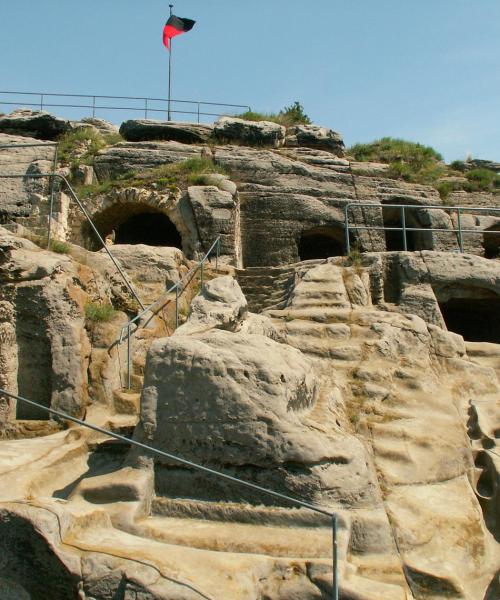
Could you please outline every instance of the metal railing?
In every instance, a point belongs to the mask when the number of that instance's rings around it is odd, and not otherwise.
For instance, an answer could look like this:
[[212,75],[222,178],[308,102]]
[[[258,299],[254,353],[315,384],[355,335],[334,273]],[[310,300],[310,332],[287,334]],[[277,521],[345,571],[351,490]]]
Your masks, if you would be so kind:
[[[472,213],[498,213],[500,217],[500,208],[490,207],[477,208],[475,207],[432,205],[381,204],[373,203],[347,203],[344,208],[344,226],[345,246],[346,254],[349,254],[351,249],[350,232],[360,230],[383,231],[400,231],[402,236],[402,244],[404,252],[408,250],[408,232],[436,232],[452,234],[457,234],[459,250],[464,254],[464,234],[487,235],[500,235],[500,231],[483,229],[467,229],[462,226],[462,215],[467,212]],[[350,224],[349,219],[349,210],[352,208],[365,208],[367,207],[381,211],[387,208],[399,209],[401,227],[392,227],[372,225],[360,225]],[[457,227],[448,228],[424,227],[411,227],[407,226],[408,210],[424,211],[427,210],[435,210],[456,212],[457,218]]]
[[[61,108],[84,109],[89,112],[91,117],[96,117],[97,111],[126,111],[142,113],[147,120],[150,114],[155,115],[159,113],[168,114],[168,99],[162,98],[116,96],[63,93],[30,92],[8,91],[0,91],[0,97],[5,99],[0,100],[0,104],[15,107],[33,107],[42,110],[46,108]],[[198,123],[203,116],[218,117],[234,113],[236,108],[239,112],[250,111],[251,107],[246,105],[201,101],[196,100],[170,100],[173,107],[170,112],[175,114],[190,115],[195,115]],[[64,103],[51,100],[63,98],[72,99]],[[109,101],[120,101],[122,105],[109,104]],[[127,101],[130,106],[124,106],[122,101]],[[32,102],[26,101],[22,97],[27,97]],[[179,105],[178,110],[175,105]],[[160,106],[164,103],[165,107]]]
[[338,546],[337,542],[338,524],[337,514],[305,501],[294,498],[210,468],[147,445],[114,432],[106,430],[59,411],[50,408],[0,388],[0,395],[22,402],[47,412],[61,419],[66,420],[139,448],[154,455],[162,457],[209,475],[258,492],[273,498],[281,500],[301,508],[305,508],[330,519],[332,530],[332,600],[339,600],[338,565]]
[[[118,342],[119,346],[123,341],[126,333],[127,345],[127,389],[131,390],[132,362],[132,333],[135,333],[140,327],[141,321],[144,316],[149,313],[155,314],[160,310],[164,310],[165,306],[171,301],[170,295],[175,293],[175,330],[179,325],[179,300],[181,296],[198,272],[200,270],[200,291],[203,291],[204,285],[204,278],[205,264],[215,250],[215,268],[217,271],[220,252],[220,235],[201,259],[176,283],[172,286],[154,302],[132,319],[126,325],[121,328],[120,336]],[[131,330],[135,324],[135,330]]]
[[[85,207],[79,199],[71,185],[63,175],[56,173],[38,173],[34,174],[0,174],[0,179],[39,179],[48,177],[54,179],[58,179],[63,182],[71,197],[85,217],[93,231],[111,260],[128,289],[139,305],[141,309],[145,308],[141,300],[136,291],[130,282],[123,269],[117,260],[113,255],[97,229]],[[50,235],[53,207],[51,203],[49,215],[49,235]],[[50,245],[50,236],[49,238],[49,247]]]

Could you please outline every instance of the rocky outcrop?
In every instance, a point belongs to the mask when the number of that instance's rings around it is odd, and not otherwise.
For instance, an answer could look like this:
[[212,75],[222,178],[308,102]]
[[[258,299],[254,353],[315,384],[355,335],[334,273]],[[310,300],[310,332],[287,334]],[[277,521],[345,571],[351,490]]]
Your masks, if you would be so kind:
[[196,332],[203,332],[213,328],[232,331],[241,330],[242,323],[247,314],[247,302],[235,279],[229,276],[215,278],[205,283],[199,295],[195,297],[191,305],[188,321],[177,330],[174,335],[190,335]]
[[7,115],[0,116],[0,132],[12,135],[19,135],[44,140],[53,140],[71,129],[69,122],[63,119],[56,117],[49,113],[42,111],[35,111],[27,109],[19,109]]
[[288,147],[304,147],[332,152],[334,154],[341,157],[343,156],[345,147],[341,136],[337,133],[327,128],[314,125],[297,125],[287,129],[285,144]]
[[190,186],[187,195],[195,217],[197,230],[200,237],[201,246],[206,252],[215,240],[220,236],[220,254],[231,260],[234,264],[238,265],[240,261],[240,241],[239,204],[237,195],[214,186]]
[[177,162],[202,155],[202,146],[183,144],[172,141],[170,142],[124,142],[102,151],[95,157],[94,167],[99,180],[113,179],[127,172],[154,168],[163,165]]
[[123,123],[120,128],[120,133],[126,140],[131,142],[160,140],[169,141],[174,141],[186,144],[194,144],[207,143],[211,138],[214,126],[201,124],[151,120],[130,120]]
[[248,146],[269,146],[277,148],[283,145],[285,140],[286,128],[273,122],[265,121],[249,121],[237,118],[229,117],[222,117],[214,124],[214,134],[217,139],[226,143],[236,142]]

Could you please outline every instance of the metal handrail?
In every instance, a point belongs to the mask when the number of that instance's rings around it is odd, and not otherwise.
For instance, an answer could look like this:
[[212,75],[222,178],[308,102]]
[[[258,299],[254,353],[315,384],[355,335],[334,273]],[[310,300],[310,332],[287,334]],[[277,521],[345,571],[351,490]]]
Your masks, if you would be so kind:
[[[41,173],[37,174],[0,174],[0,179],[7,179],[11,178],[18,179],[26,179],[30,178],[37,179],[48,177],[60,179],[64,183],[72,198],[89,223],[92,229],[119,273],[125,284],[141,308],[145,308],[140,298],[117,260],[113,255],[94,224],[88,212],[76,194],[71,185],[65,177],[58,173]],[[49,225],[52,218],[52,213],[49,216]]]
[[[161,305],[169,295],[175,292],[175,328],[177,329],[179,325],[179,299],[182,294],[198,271],[201,271],[201,279],[200,284],[202,292],[204,285],[204,265],[215,249],[216,251],[216,259],[215,268],[217,271],[220,252],[220,245],[221,239],[220,235],[213,243],[201,260],[193,267],[177,282],[156,300],[137,315],[121,328],[118,343],[119,345],[123,342],[125,330],[127,339],[127,389],[131,390],[132,356],[132,333],[135,333],[139,328],[139,321],[149,312],[154,312],[153,310],[157,305]],[[136,329],[132,330],[132,325],[136,325]]]
[[[500,213],[500,208],[494,207],[478,207],[431,205],[391,204],[373,203],[347,203],[344,207],[344,229],[346,254],[350,254],[350,231],[356,230],[401,231],[404,251],[407,251],[407,232],[413,231],[430,232],[457,233],[458,237],[460,253],[464,253],[463,234],[466,233],[496,235],[500,235],[500,231],[491,231],[468,229],[462,227],[462,212],[469,212],[475,213],[480,212],[496,212]],[[393,227],[364,225],[349,225],[349,209],[353,207],[369,207],[381,210],[385,208],[399,208],[401,217],[401,227]],[[406,224],[406,209],[453,211],[457,211],[457,220],[458,228],[443,228],[409,227]]]
[[[150,102],[162,102],[169,103],[168,99],[136,96],[118,96],[83,94],[77,94],[71,93],[67,94],[59,93],[6,91],[0,91],[0,95],[31,96],[38,96],[41,100],[37,103],[31,102],[18,102],[0,101],[0,105],[39,107],[41,111],[45,108],[83,108],[92,110],[92,117],[96,116],[96,110],[105,110],[124,111],[124,110],[144,112],[145,118],[148,119],[148,113],[163,113],[168,112],[168,108],[162,109],[150,107]],[[204,112],[201,108],[206,106],[221,107],[242,109],[250,111],[251,107],[247,105],[191,100],[170,100],[171,103],[178,104],[191,104],[197,110],[171,110],[172,113],[197,115],[199,123],[201,116],[212,116],[214,117],[223,116],[228,113],[222,112]],[[112,106],[98,105],[96,100],[116,100],[139,101],[145,102],[143,107]],[[45,102],[45,97],[66,98],[83,98],[92,99],[92,104],[85,104],[49,103]]]
[[331,519],[332,533],[332,560],[333,572],[332,577],[333,581],[332,600],[338,600],[339,595],[338,576],[338,549],[337,538],[338,518],[337,514],[315,505],[280,493],[199,464],[139,442],[116,433],[91,424],[59,411],[50,408],[12,393],[0,388],[0,394],[12,399],[26,403],[34,407],[41,409],[62,419],[66,420],[134,446],[151,453],[173,461],[217,478],[226,480],[243,487],[254,490],[271,497],[286,501],[295,506],[308,509]]

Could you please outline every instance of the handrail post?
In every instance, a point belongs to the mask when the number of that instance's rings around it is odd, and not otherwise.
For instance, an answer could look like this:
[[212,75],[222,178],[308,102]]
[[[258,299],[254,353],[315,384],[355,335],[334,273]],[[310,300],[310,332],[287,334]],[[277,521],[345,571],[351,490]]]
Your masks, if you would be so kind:
[[179,326],[179,289],[177,285],[176,290],[176,294],[175,313],[175,328],[177,329]]
[[54,199],[54,195],[55,175],[57,167],[58,151],[58,146],[56,144],[54,152],[52,175],[50,179],[50,189],[49,212],[48,222],[47,241],[47,249],[50,250],[51,243],[52,227],[53,211]]
[[349,208],[349,204],[346,204],[344,208],[344,224],[345,242],[345,246],[346,255],[347,257],[350,253],[350,247],[349,224],[349,216],[348,212]]
[[96,97],[94,96],[93,96],[92,113],[92,117],[95,118],[96,101]]
[[145,98],[145,119],[148,119],[148,98]]
[[131,343],[132,345],[131,336],[131,327],[129,322],[127,329],[127,389],[131,391],[131,371],[132,364]]
[[464,254],[463,236],[462,232],[461,213],[461,208],[457,208],[457,220],[458,228],[459,244],[460,252]]
[[200,102],[198,102],[197,105],[197,113],[198,125],[200,122]]
[[333,580],[333,591],[332,596],[333,600],[338,600],[339,598],[338,566],[338,548],[337,535],[338,531],[337,520],[337,516],[333,514],[332,519],[332,558]]
[[40,110],[43,111],[43,102],[44,96],[42,93],[40,96]]
[[401,221],[402,225],[403,243],[403,247],[404,251],[407,251],[407,243],[406,226],[406,222],[405,207],[403,204],[401,207]]

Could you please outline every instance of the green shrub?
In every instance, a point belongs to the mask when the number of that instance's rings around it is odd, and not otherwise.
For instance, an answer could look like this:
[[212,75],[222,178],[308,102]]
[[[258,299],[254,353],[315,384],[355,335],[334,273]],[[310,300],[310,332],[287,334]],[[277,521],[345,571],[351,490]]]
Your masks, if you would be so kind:
[[63,134],[58,140],[59,143],[58,154],[60,162],[64,164],[72,164],[75,160],[75,151],[84,143],[87,147],[83,155],[76,158],[76,163],[80,163],[91,164],[98,152],[107,146],[114,145],[124,140],[119,133],[112,133],[103,135],[92,127],[82,127]]
[[63,241],[52,239],[50,243],[50,250],[56,253],[63,254],[67,254],[69,253],[71,249],[71,245]]
[[347,152],[359,161],[369,161],[386,163],[390,165],[388,175],[396,179],[402,179],[409,182],[425,184],[432,184],[446,173],[446,167],[442,163],[443,157],[431,147],[405,140],[386,137],[368,144],[355,144]]
[[300,102],[295,101],[292,105],[281,110],[278,116],[281,124],[287,127],[295,125],[304,124],[311,124],[310,118],[305,114],[304,109]]
[[469,170],[465,175],[467,179],[472,185],[472,191],[491,191],[496,187],[500,187],[500,176],[495,173],[495,172],[488,169],[480,168]]
[[296,101],[292,105],[283,108],[278,114],[274,113],[263,113],[252,111],[247,111],[243,113],[235,116],[248,121],[270,121],[288,127],[300,124],[311,124],[310,118],[305,114],[304,109],[300,102]]
[[115,316],[116,312],[113,307],[110,303],[97,303],[91,302],[85,305],[85,315],[87,319],[93,322],[106,322],[111,320]]

